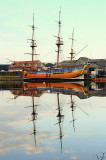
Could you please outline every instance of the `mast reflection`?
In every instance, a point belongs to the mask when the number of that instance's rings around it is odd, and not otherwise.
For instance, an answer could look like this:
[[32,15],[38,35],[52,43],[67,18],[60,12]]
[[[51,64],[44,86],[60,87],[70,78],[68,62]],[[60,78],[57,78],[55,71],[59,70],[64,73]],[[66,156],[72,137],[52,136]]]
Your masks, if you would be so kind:
[[[15,99],[21,96],[25,96],[28,100],[28,95],[31,102],[31,106],[26,106],[28,107],[26,108],[31,107],[31,111],[26,115],[31,115],[30,121],[31,127],[30,133],[28,133],[32,136],[27,136],[25,132],[26,138],[25,136],[27,142],[26,146],[24,145],[29,152],[27,153],[43,153],[44,151],[55,152],[60,152],[60,154],[63,154],[63,148],[64,150],[64,154],[70,152],[74,150],[69,150],[67,146],[66,150],[65,147],[66,143],[64,144],[63,145],[63,141],[68,142],[67,145],[69,144],[68,139],[71,141],[72,139],[72,146],[74,143],[73,137],[76,136],[86,136],[90,133],[88,132],[84,132],[80,129],[78,125],[76,125],[76,120],[79,116],[81,119],[81,121],[77,121],[81,123],[83,122],[85,126],[85,131],[86,131],[86,118],[84,121],[83,115],[80,117],[80,113],[76,111],[80,109],[82,111],[87,115],[89,115],[83,110],[82,110],[84,106],[80,106],[84,104],[85,103],[77,103],[80,101],[79,98],[87,98],[92,95],[95,95],[92,93],[98,93],[102,91],[95,88],[94,90],[88,86],[84,86],[73,82],[74,83],[23,83],[21,87],[20,85],[15,88],[14,86],[10,85],[9,88],[10,92],[14,95],[14,99]],[[38,106],[36,101],[37,97],[43,96],[41,95],[45,94],[41,100],[43,100],[43,104],[41,101],[42,108],[41,109],[41,120],[40,118],[40,112],[39,115],[37,114]],[[67,110],[67,108],[63,108],[63,105],[60,100],[63,102],[63,97],[66,98],[68,97],[68,100],[70,103]],[[38,134],[38,125],[39,123],[39,128],[42,124],[46,125],[40,128],[42,133],[43,134]],[[20,119],[23,120],[23,118],[22,107],[20,107],[20,111],[22,115],[20,115]],[[17,120],[17,124],[22,124],[25,125],[24,121],[21,121],[18,123],[19,119],[18,118]],[[57,125],[52,128],[53,123],[55,118],[56,120],[55,124],[56,123]],[[25,128],[26,131],[26,127],[30,128],[30,125],[27,125]],[[56,148],[56,143],[58,143],[59,147],[57,146]],[[89,112],[89,108],[86,108],[88,112]],[[74,133],[78,131],[78,135]],[[56,134],[58,139],[56,142]],[[56,112],[52,110],[56,109],[57,109]],[[58,129],[57,135],[55,131],[57,130]],[[24,101],[25,97],[21,99]],[[7,90],[6,85],[4,85],[4,86]],[[71,120],[71,124],[66,124],[69,123]],[[47,99],[50,98],[53,97],[53,99]],[[57,104],[54,106],[51,104]],[[20,106],[24,106],[22,105],[24,104],[20,104]],[[63,129],[63,123],[65,124]],[[41,121],[38,121],[38,117],[40,120]],[[87,123],[89,119],[88,117],[87,121]],[[101,158],[98,155],[99,159]],[[49,103],[49,105],[45,104]],[[70,128],[71,126],[71,130],[70,132]],[[49,95],[52,94],[53,92],[53,95]],[[51,105],[51,107],[47,107],[50,106]],[[17,110],[18,112],[18,107]],[[106,108],[101,108],[104,109]],[[52,113],[50,112],[53,111]],[[71,131],[71,136],[70,134]],[[77,141],[76,144],[77,146]]]
[[64,136],[62,132],[62,123],[64,118],[64,114],[63,116],[61,112],[62,112],[62,110],[60,104],[59,97],[59,93],[57,93],[57,97],[58,109],[57,107],[58,113],[57,115],[58,119],[58,123],[55,124],[59,124],[59,136],[61,148],[61,154],[62,152],[62,137]]
[[36,148],[36,135],[37,133],[36,122],[38,114],[37,111],[37,106],[39,105],[35,105],[34,96],[35,98],[35,93],[32,89],[31,91],[32,102],[32,106],[26,107],[27,108],[32,107],[32,111],[31,115],[32,119],[31,120],[33,123],[33,131],[31,135],[34,135],[35,146]]
[[63,132],[62,127],[64,119],[64,115],[62,113],[62,109],[60,103],[60,93],[64,95],[68,95],[70,96],[71,106],[70,106],[72,114],[72,119],[71,123],[73,124],[73,129],[75,133],[75,120],[76,120],[74,116],[75,108],[77,107],[85,113],[88,114],[80,108],[74,101],[72,96],[75,95],[82,99],[88,98],[89,91],[89,87],[81,84],[75,83],[56,83],[32,83],[28,82],[30,83],[23,83],[22,88],[20,89],[10,89],[11,93],[15,95],[14,99],[15,99],[20,96],[27,96],[32,97],[32,115],[31,113],[32,118],[31,120],[33,123],[33,131],[31,135],[35,136],[34,137],[35,144],[35,148],[37,144],[36,140],[37,132],[36,123],[38,114],[37,111],[37,105],[33,104],[35,103],[35,97],[39,97],[43,95],[45,93],[49,93],[49,94],[53,93],[57,95],[57,111],[58,109],[57,120],[59,122],[55,123],[59,125],[59,135],[61,151],[62,154],[62,146]]
[[75,126],[74,122],[75,122],[74,114],[75,104],[73,100],[72,99],[72,95],[77,95],[78,97],[83,96],[87,96],[87,94],[84,89],[84,88],[81,84],[73,83],[23,83],[22,89],[21,91],[15,90],[11,90],[11,92],[15,95],[14,99],[15,99],[19,96],[28,96],[32,97],[32,108],[33,110],[31,115],[32,115],[33,127],[33,132],[32,134],[34,135],[35,145],[36,147],[36,137],[37,131],[36,127],[37,113],[37,105],[34,104],[34,97],[40,97],[42,94],[47,93],[56,93],[57,95],[57,101],[58,109],[57,107],[58,112],[57,116],[58,120],[57,124],[59,125],[59,136],[61,148],[61,154],[62,152],[62,139],[64,135],[63,136],[62,125],[64,119],[64,115],[62,115],[62,109],[60,105],[60,101],[59,96],[60,92],[61,94],[70,95],[71,97],[71,101],[72,119],[74,120],[72,120],[74,132],[75,132]]
[[32,133],[34,136],[35,146],[36,148],[36,135],[37,131],[36,126],[37,114],[38,116],[37,110],[37,106],[39,105],[34,105],[34,92],[32,90],[32,101],[33,107],[32,105],[33,109],[32,113],[31,116],[32,114],[33,127],[33,133]]
[[75,107],[74,102],[72,98],[72,95],[70,96],[71,100],[71,104],[70,108],[71,106],[72,116],[72,121],[71,121],[73,124],[73,129],[75,133],[75,121],[76,119],[74,117],[74,112],[76,105]]

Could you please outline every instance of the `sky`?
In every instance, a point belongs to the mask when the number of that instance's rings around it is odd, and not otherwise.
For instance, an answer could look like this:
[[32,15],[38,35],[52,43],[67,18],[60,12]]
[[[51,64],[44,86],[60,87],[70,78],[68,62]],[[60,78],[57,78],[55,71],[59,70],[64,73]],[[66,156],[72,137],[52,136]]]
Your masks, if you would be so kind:
[[[55,51],[57,50],[56,43],[56,39],[53,35],[58,36],[58,23],[57,23],[59,16],[59,11],[61,6],[61,20],[62,24],[61,31],[61,36],[63,39],[64,44],[61,49],[62,49],[62,53],[60,55],[60,61],[68,60],[69,55],[71,48],[71,42],[70,38],[72,37],[72,31],[74,27],[74,52],[77,53],[83,48],[88,45],[85,49],[76,56],[76,60],[80,57],[97,58],[106,58],[106,1],[104,0],[45,0],[4,0],[0,0],[0,53],[1,57],[0,60],[0,64],[7,64],[13,61],[31,60],[31,56],[23,53],[31,53],[30,42],[26,39],[31,39],[32,35],[32,31],[30,25],[32,25],[33,15],[34,12],[35,24],[37,28],[35,31],[35,38],[37,45],[36,54],[40,54],[34,58],[38,59],[44,62],[56,62],[57,53]],[[9,60],[6,59],[11,59]]]

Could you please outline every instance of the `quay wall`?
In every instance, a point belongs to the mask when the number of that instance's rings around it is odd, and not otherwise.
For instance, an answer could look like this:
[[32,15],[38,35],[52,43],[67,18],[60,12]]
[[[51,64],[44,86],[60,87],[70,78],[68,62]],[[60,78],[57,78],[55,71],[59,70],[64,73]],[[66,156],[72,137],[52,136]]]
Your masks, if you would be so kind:
[[17,71],[13,72],[3,71],[4,72],[0,72],[0,81],[23,81],[22,72],[15,72]]

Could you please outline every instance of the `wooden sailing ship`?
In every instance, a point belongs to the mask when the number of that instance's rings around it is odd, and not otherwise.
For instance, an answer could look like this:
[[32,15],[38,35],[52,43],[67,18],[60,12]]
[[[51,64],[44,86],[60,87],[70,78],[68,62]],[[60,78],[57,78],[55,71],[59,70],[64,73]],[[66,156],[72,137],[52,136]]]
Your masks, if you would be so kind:
[[[61,50],[60,48],[62,44],[63,46],[63,41],[61,40],[60,33],[61,22],[60,18],[61,10],[59,13],[59,19],[58,23],[59,27],[57,39],[56,46],[57,44],[57,66],[55,68],[47,69],[46,70],[42,69],[40,71],[38,70],[34,70],[33,63],[34,59],[34,55],[36,44],[34,38],[34,32],[35,28],[34,23],[34,15],[33,18],[33,25],[31,26],[32,28],[32,32],[33,30],[32,34],[31,45],[32,51],[31,56],[32,54],[32,69],[30,70],[24,69],[23,73],[22,75],[24,79],[35,80],[42,79],[46,80],[48,79],[55,80],[60,79],[58,80],[72,79],[78,77],[83,74],[84,69],[88,66],[86,65],[84,65],[72,66],[72,58],[74,53],[73,52],[73,37],[72,38],[71,54],[71,59],[70,66],[68,67],[62,67],[64,68],[59,67],[59,55]],[[73,36],[73,33],[72,35]]]

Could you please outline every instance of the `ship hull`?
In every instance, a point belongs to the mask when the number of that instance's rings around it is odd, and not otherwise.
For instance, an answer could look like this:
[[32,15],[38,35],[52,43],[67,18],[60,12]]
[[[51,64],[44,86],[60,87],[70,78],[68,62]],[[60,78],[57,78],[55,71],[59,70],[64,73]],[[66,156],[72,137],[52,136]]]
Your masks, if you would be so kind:
[[44,91],[49,91],[53,93],[53,92],[55,93],[57,92],[65,94],[78,94],[87,95],[84,90],[84,87],[83,86],[76,83],[24,83],[23,86],[24,93],[25,92],[37,90]]
[[41,79],[50,80],[50,79],[53,80],[62,80],[73,79],[77,78],[81,75],[82,75],[84,70],[87,66],[88,65],[83,65],[85,66],[82,66],[71,68],[58,69],[54,69],[47,71],[36,71],[38,72],[34,71],[30,71],[24,70],[22,75],[24,79],[35,80]]

